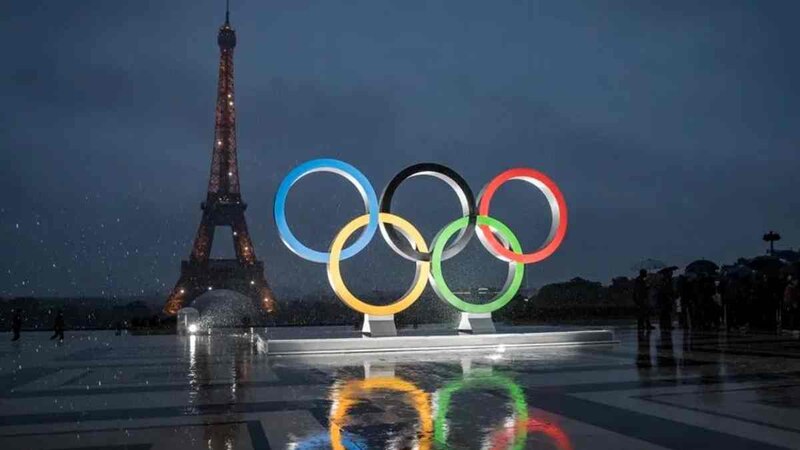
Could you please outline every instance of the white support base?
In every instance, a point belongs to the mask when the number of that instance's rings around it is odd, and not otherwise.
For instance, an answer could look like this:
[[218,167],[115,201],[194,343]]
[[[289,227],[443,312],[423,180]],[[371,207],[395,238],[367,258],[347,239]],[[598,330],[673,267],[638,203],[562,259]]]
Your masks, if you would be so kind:
[[551,332],[469,335],[400,336],[369,339],[361,338],[287,339],[274,339],[269,341],[268,349],[270,356],[285,355],[336,355],[335,360],[341,361],[341,354],[368,353],[385,354],[395,352],[434,352],[435,354],[446,355],[453,351],[480,350],[484,351],[501,352],[515,348],[526,348],[546,346],[603,345],[618,343],[612,331],[599,329]]
[[266,328],[257,332],[251,327],[251,332],[250,337],[251,341],[254,345],[257,354],[263,354],[265,355],[269,353],[269,347]]
[[470,334],[492,334],[496,332],[491,313],[470,313],[462,312],[458,329],[459,333]]
[[362,330],[362,335],[369,337],[388,337],[397,336],[397,332],[394,320],[394,315],[378,316],[365,314]]
[[472,357],[465,357],[460,360],[463,376],[474,375],[491,375],[493,371],[493,368],[491,364],[485,364],[485,361],[480,361],[476,364]]
[[375,378],[391,378],[395,377],[395,364],[390,362],[386,363],[382,363],[380,362],[376,364],[368,361],[363,362],[364,370],[364,379]]

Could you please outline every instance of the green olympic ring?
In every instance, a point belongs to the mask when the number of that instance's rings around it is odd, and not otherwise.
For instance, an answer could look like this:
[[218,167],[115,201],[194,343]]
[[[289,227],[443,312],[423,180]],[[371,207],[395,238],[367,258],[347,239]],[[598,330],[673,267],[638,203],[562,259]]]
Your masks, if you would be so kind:
[[[491,313],[501,308],[513,299],[520,287],[524,274],[524,263],[509,261],[509,269],[507,278],[504,286],[500,293],[490,302],[485,304],[477,304],[469,303],[456,296],[448,286],[442,273],[442,254],[450,237],[469,225],[469,217],[462,217],[450,223],[438,233],[434,240],[431,262],[430,281],[433,288],[439,298],[443,299],[459,310],[469,313]],[[520,243],[512,231],[504,224],[498,220],[488,216],[480,215],[477,218],[477,225],[488,226],[493,232],[497,233],[514,252],[521,254],[522,250]]]

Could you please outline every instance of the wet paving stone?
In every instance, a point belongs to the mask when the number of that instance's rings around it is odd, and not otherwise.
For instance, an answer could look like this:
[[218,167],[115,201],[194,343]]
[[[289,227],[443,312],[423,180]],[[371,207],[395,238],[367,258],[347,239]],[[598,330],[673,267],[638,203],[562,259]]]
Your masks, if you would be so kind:
[[787,336],[673,332],[639,335],[629,328],[616,328],[619,344],[487,351],[277,357],[260,354],[250,335],[176,336],[115,336],[113,332],[74,332],[61,345],[48,340],[46,333],[26,333],[18,343],[0,334],[0,449],[579,449],[683,449],[706,448],[745,449],[800,448],[800,342]]

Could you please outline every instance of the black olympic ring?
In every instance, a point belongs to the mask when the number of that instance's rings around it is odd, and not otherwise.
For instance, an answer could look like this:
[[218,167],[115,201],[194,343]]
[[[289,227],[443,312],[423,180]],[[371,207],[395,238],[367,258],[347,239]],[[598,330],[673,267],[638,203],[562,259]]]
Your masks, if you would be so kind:
[[[414,176],[430,176],[440,179],[449,185],[458,196],[462,211],[462,217],[468,217],[468,224],[458,234],[450,245],[444,249],[441,260],[446,260],[460,253],[468,244],[475,232],[476,219],[477,215],[474,196],[467,182],[455,171],[443,165],[432,163],[419,163],[408,167],[399,172],[387,185],[380,198],[379,209],[381,213],[391,213],[391,203],[395,192],[401,183]],[[393,225],[380,221],[379,225],[381,232],[389,246],[396,252],[407,259],[417,262],[431,260],[431,252],[419,252],[397,231]]]

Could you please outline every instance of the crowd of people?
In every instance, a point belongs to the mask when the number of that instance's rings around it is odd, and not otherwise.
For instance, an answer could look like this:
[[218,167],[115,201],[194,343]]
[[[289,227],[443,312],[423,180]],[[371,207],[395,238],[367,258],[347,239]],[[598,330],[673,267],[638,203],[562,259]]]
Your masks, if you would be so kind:
[[660,330],[671,330],[675,325],[688,330],[729,330],[746,331],[753,329],[764,331],[800,330],[800,288],[796,271],[788,270],[779,266],[765,269],[752,269],[742,266],[730,266],[718,271],[715,264],[707,262],[706,267],[698,270],[685,270],[683,274],[675,277],[676,267],[668,267],[652,272],[641,269],[633,284],[633,299],[637,309],[637,329],[643,332],[654,329],[651,318],[657,316]]
[[[742,258],[732,265],[720,267],[708,260],[696,260],[677,274],[678,267],[665,267],[660,261],[646,260],[648,267],[642,267],[637,277],[632,280],[624,277],[615,278],[611,286],[606,288],[599,283],[576,278],[566,283],[558,283],[545,286],[533,297],[519,299],[503,320],[515,321],[541,317],[541,304],[567,304],[566,309],[572,317],[588,308],[593,317],[619,305],[625,306],[622,315],[630,315],[630,294],[635,305],[638,329],[644,333],[655,328],[651,320],[655,319],[662,331],[671,330],[676,325],[685,330],[711,331],[721,330],[745,332],[752,330],[777,332],[788,331],[800,335],[800,251],[785,251],[749,259]],[[351,325],[357,328],[361,322],[361,316],[334,299],[322,297],[287,303],[275,313],[266,318],[266,326]],[[416,327],[420,323],[453,321],[452,310],[442,303],[431,299],[419,302],[415,308],[396,318],[398,327],[405,325]],[[52,340],[64,341],[65,319],[61,309],[48,309],[45,317],[49,324],[31,326],[31,320],[17,303],[9,315],[13,341],[19,340],[24,321],[28,321],[28,329],[45,329],[52,323]],[[148,315],[148,307],[132,309],[145,315],[129,320],[119,316],[114,323],[118,336],[123,328],[137,330],[174,329],[175,319]],[[71,308],[70,323],[75,324],[75,313]],[[392,293],[383,293],[381,297],[392,298]]]

